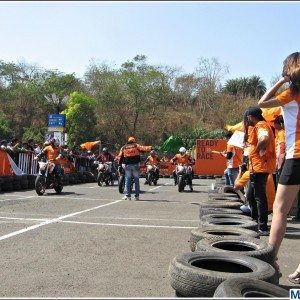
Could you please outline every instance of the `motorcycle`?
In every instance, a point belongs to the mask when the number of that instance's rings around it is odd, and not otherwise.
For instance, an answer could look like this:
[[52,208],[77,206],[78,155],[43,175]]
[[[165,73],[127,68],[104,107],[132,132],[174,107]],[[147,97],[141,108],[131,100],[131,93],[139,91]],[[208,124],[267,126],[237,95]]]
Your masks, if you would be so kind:
[[178,192],[180,192],[184,191],[185,186],[189,185],[190,191],[193,191],[192,180],[192,167],[187,165],[177,165],[175,171],[177,175]]
[[103,163],[101,162],[95,162],[98,164],[97,171],[98,169],[97,182],[99,186],[102,186],[104,182],[105,183],[107,187],[111,182],[111,185],[114,185],[114,181],[112,172],[111,171],[112,162]]
[[[125,164],[123,164],[118,166],[117,174],[118,176],[118,187],[119,193],[123,194],[124,193],[125,185]],[[131,179],[131,185],[130,187],[131,191],[133,190],[134,180],[133,176]]]
[[158,173],[158,167],[156,165],[152,165],[148,164],[147,167],[147,171],[146,178],[147,182],[151,187],[152,183],[157,186],[157,182],[159,178]]
[[53,173],[53,172],[55,165],[56,164],[46,161],[42,161],[42,160],[38,162],[39,166],[39,173],[35,181],[35,189],[36,193],[40,196],[44,194],[46,190],[46,189],[50,189],[54,188],[57,194],[60,194],[63,188],[63,170],[61,167],[57,167],[60,168],[57,175]]

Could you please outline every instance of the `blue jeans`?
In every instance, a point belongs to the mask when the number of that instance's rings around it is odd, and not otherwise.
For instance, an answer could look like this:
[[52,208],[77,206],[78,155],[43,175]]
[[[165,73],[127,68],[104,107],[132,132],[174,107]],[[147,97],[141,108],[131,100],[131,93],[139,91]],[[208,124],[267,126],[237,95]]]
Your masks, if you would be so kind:
[[227,185],[234,186],[234,183],[236,179],[239,172],[239,168],[227,168],[224,173],[225,173],[225,184]]
[[135,197],[139,197],[140,192],[139,175],[139,164],[132,164],[128,165],[125,165],[125,187],[126,195],[127,197],[131,197],[131,193],[130,189],[131,185],[131,179],[132,175],[134,177],[135,189]]

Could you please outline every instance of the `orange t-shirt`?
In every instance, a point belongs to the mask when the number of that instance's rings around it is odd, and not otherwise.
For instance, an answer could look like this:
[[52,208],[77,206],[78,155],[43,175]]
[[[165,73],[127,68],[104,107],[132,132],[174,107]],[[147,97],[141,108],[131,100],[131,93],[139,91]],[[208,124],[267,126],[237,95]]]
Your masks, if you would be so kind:
[[157,155],[153,156],[150,155],[150,157],[149,155],[146,161],[146,163],[149,163],[151,165],[156,165],[161,161],[159,160]]
[[171,160],[171,162],[176,162],[178,164],[186,165],[190,163],[193,163],[194,161],[194,160],[190,155],[186,154],[183,155],[183,156],[180,154],[176,154]]
[[60,147],[54,148],[50,145],[46,147],[45,147],[43,151],[44,152],[46,152],[47,158],[47,160],[55,164],[60,164],[60,161],[56,160],[55,159],[59,156],[61,149]]
[[242,164],[243,154],[243,149],[240,148],[232,145],[228,145],[227,143],[227,147],[226,151],[228,152],[232,152],[233,154],[234,155],[230,158],[232,159],[227,159],[227,167],[230,168],[237,168]]
[[275,97],[280,103],[282,107],[283,114],[285,127],[286,141],[286,159],[300,158],[300,93],[294,96],[292,94],[289,88]]
[[[267,179],[266,190],[266,191],[268,206],[268,210],[269,212],[273,210],[273,205],[275,198],[275,187],[273,177],[272,173],[271,175],[270,173]],[[245,186],[249,180],[250,178],[250,173],[249,171],[245,171],[241,177],[242,178],[236,179],[236,180],[234,185],[239,189]]]
[[[265,121],[259,121],[253,128],[249,134],[248,141],[250,145],[249,156],[249,170],[254,173],[271,173],[275,172],[276,166],[275,140],[275,138],[271,128]],[[254,151],[258,143],[259,137],[264,135],[268,136],[269,140],[267,145],[262,154],[258,154]]]

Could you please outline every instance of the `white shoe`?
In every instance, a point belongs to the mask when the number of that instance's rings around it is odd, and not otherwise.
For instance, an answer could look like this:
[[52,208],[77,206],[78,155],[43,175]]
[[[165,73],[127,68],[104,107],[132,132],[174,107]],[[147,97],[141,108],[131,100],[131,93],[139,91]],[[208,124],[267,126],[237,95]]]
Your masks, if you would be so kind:
[[139,199],[140,198],[135,196],[133,199],[134,201],[138,201]]
[[121,198],[123,199],[121,200],[131,200],[131,197],[125,196]]

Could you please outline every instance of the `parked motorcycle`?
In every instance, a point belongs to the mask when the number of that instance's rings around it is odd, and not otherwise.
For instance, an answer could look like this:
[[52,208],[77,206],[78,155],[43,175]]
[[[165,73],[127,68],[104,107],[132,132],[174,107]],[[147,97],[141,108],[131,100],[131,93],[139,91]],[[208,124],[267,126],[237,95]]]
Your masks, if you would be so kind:
[[157,186],[157,182],[159,178],[158,173],[158,167],[156,165],[152,165],[148,164],[147,166],[147,170],[146,179],[147,182],[151,187],[152,183]]
[[101,162],[97,162],[98,164],[97,171],[98,169],[97,182],[99,186],[102,186],[104,182],[105,183],[107,187],[111,182],[111,185],[114,185],[114,181],[112,172],[111,171],[112,162],[103,163]]
[[177,165],[175,170],[177,177],[178,191],[180,192],[184,191],[185,186],[189,185],[190,191],[193,191],[192,180],[192,167],[187,165]]
[[52,189],[52,188],[57,192],[55,193],[60,194],[63,188],[63,169],[59,166],[60,167],[57,166],[58,170],[56,175],[53,170],[54,170],[55,164],[44,160],[41,160],[38,162],[39,166],[39,173],[35,181],[35,189],[36,193],[40,196],[44,194],[47,188],[48,189]]
[[[118,180],[118,187],[119,193],[123,194],[124,193],[125,185],[125,165],[123,164],[121,165],[119,165],[117,170]],[[131,179],[131,191],[133,190],[134,180],[133,176]]]

